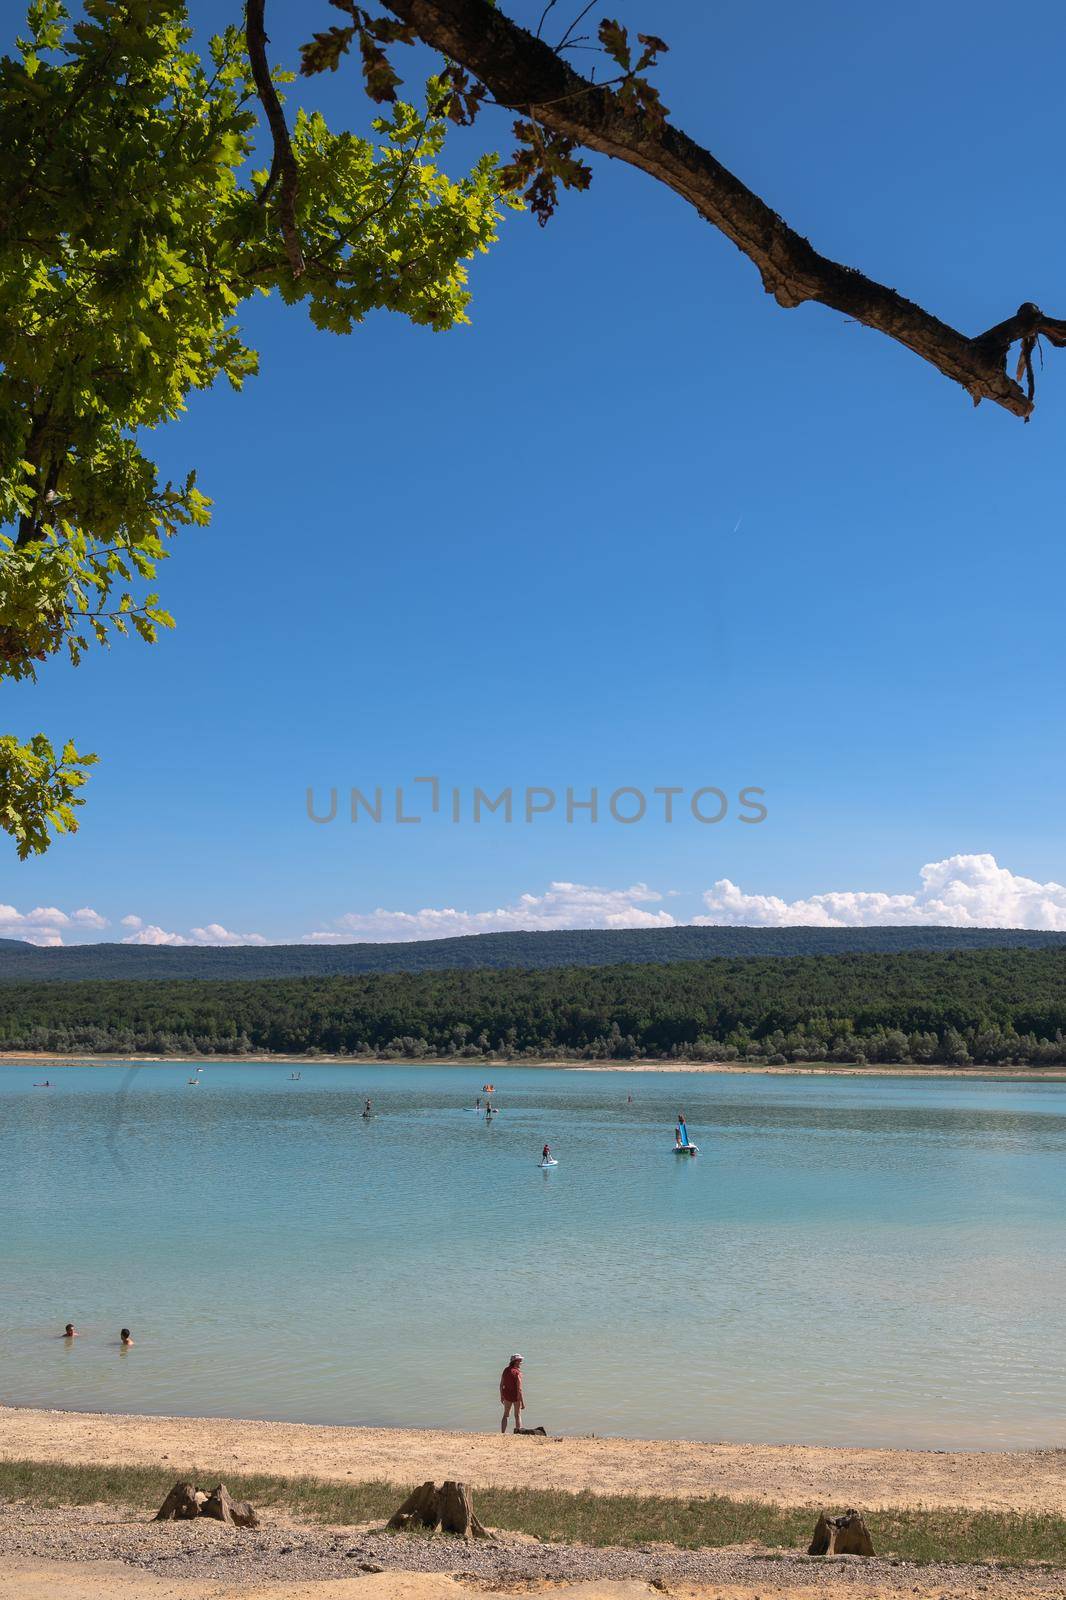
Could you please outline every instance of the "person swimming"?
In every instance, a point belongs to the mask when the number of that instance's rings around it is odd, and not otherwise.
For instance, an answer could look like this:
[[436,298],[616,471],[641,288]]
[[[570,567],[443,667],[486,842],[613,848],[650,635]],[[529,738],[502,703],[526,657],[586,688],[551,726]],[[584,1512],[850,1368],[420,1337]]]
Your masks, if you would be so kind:
[[78,1336],[78,1331],[72,1323],[65,1324],[64,1332],[62,1336],[66,1339],[72,1339]]
[[126,1347],[130,1346],[134,1343],[130,1331],[127,1327],[120,1330],[120,1343],[122,1347]]

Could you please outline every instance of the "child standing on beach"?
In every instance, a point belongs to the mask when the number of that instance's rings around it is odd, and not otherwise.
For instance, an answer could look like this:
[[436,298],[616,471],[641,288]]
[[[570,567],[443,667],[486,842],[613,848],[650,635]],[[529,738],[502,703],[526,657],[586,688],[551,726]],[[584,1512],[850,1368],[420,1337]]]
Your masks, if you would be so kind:
[[500,1385],[500,1397],[503,1408],[503,1414],[501,1422],[501,1432],[506,1433],[508,1417],[513,1408],[514,1416],[514,1431],[518,1431],[521,1424],[521,1415],[524,1405],[521,1369],[523,1358],[521,1354],[512,1354],[508,1365],[501,1374]]

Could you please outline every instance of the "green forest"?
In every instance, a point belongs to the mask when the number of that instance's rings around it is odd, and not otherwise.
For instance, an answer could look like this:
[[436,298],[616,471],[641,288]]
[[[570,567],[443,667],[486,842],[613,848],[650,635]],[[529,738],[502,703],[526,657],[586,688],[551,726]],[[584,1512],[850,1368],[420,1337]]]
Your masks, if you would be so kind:
[[422,1058],[732,1060],[778,1064],[799,1061],[1040,1066],[1066,1064],[1066,951],[997,949],[642,964],[536,970],[466,970],[253,981],[132,981],[0,984],[0,1049],[82,1053],[224,1054],[317,1052],[402,1060]]

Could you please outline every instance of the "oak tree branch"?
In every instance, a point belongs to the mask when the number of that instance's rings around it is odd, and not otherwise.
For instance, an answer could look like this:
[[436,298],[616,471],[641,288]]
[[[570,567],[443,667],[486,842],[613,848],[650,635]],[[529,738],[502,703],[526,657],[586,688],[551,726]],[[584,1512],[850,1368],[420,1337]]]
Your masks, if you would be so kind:
[[[1046,316],[1031,302],[982,335],[965,335],[885,285],[824,256],[706,150],[676,127],[627,112],[613,90],[582,77],[550,46],[511,20],[487,0],[384,0],[390,10],[429,44],[480,77],[497,102],[529,115],[548,128],[604,154],[641,169],[676,192],[725,235],[756,265],[766,290],[786,309],[813,300],[883,333],[916,353],[967,390],[976,404],[985,398],[1026,419],[1033,409],[1031,353],[1040,334],[1057,346],[1066,345],[1066,323]],[[1028,393],[1006,372],[1006,359],[1011,343],[1022,341],[1020,369],[1029,377]]]

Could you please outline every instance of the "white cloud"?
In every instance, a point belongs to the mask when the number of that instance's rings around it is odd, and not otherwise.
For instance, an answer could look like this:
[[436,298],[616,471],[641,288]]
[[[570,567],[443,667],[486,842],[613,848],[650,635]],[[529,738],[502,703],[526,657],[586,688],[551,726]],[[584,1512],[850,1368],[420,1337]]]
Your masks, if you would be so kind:
[[83,907],[71,913],[71,920],[81,926],[101,930],[108,926],[108,920],[89,907]]
[[217,922],[190,929],[189,935],[168,931],[157,925],[145,925],[139,918],[131,916],[122,919],[123,924],[137,929],[120,942],[127,945],[166,946],[212,946],[265,945],[268,941],[259,934],[241,934],[230,931]]
[[55,907],[37,907],[23,914],[11,905],[0,904],[0,937],[21,939],[34,944],[49,946],[62,945],[64,931],[88,928],[101,929],[107,926],[107,920],[91,908],[85,907],[68,914]]
[[1002,927],[1066,931],[1066,887],[1053,881],[1043,883],[1012,873],[989,854],[960,854],[923,866],[920,871],[920,887],[915,893],[899,894],[868,890],[829,891],[789,902],[776,895],[746,893],[729,879],[718,880],[702,897],[710,914],[693,919],[697,925],[731,924],[735,925],[845,927],[895,924],[964,927]]
[[195,927],[191,931],[193,937],[192,941],[198,944],[235,946],[242,945],[264,945],[268,942],[263,936],[254,933],[242,934],[228,930],[219,923],[211,923],[203,927]]
[[524,894],[510,904],[490,910],[471,911],[448,908],[423,908],[413,913],[379,908],[369,913],[349,913],[336,920],[332,927],[306,934],[304,943],[342,943],[358,938],[385,941],[403,941],[502,931],[590,928],[670,927],[676,925],[674,917],[664,909],[646,910],[664,897],[641,882],[626,889],[611,889],[565,882],[553,882],[543,895]]
[[122,943],[128,945],[187,945],[193,941],[175,932],[169,932],[157,925],[142,925],[135,932],[122,939]]

